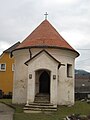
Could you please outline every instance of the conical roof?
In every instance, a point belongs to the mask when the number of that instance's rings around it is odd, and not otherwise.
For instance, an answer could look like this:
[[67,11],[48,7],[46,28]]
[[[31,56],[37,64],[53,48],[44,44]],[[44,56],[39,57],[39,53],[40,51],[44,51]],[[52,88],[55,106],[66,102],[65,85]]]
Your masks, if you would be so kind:
[[56,30],[49,22],[48,20],[44,20],[30,35],[17,47],[17,49],[21,49],[31,47],[48,47],[61,48],[68,49],[76,52],[62,37]]

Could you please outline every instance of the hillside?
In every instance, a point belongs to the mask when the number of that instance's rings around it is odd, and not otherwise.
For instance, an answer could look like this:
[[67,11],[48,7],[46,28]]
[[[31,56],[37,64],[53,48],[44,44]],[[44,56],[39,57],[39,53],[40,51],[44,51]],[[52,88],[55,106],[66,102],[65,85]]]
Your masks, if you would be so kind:
[[90,73],[84,70],[75,70],[75,78],[80,77],[81,77],[84,78],[82,77],[90,78]]

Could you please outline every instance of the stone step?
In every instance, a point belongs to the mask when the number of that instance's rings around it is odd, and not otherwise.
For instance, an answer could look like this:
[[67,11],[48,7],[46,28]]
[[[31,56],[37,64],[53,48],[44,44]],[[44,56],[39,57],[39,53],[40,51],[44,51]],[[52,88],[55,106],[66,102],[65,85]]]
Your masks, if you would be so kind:
[[48,100],[36,100],[33,102],[38,103],[47,103],[47,104],[51,102]]
[[29,104],[27,107],[27,105],[24,107],[29,108],[42,108],[42,109],[46,108],[49,109],[47,108],[55,109],[58,107],[51,105],[53,106],[49,105],[48,106],[42,105],[33,105]]
[[49,96],[45,96],[47,95],[43,96],[34,96],[37,98],[49,98]]
[[24,108],[24,112],[29,113],[39,113],[37,112],[48,111],[46,112],[50,111],[49,112],[53,111],[57,111],[57,106],[52,104],[50,104],[50,95],[48,94],[37,94],[35,97],[34,103],[30,103],[26,104]]
[[44,96],[48,97],[51,95],[47,94],[38,94],[35,96],[40,97],[46,97]]
[[43,99],[49,99],[49,96],[37,96],[34,98]]
[[42,104],[42,102],[47,103],[49,103],[50,99],[50,96],[46,94],[37,94],[35,97],[35,102],[39,102],[37,103],[41,102]]
[[53,104],[49,103],[42,103],[32,102],[34,103],[29,103],[29,105],[34,105],[47,106],[53,106]]
[[34,99],[38,101],[39,100],[40,100],[43,101],[41,100],[48,101],[49,101],[49,98],[36,98]]
[[45,111],[49,112],[53,112],[57,111],[57,108],[35,108],[31,107],[33,108],[29,107],[31,108],[24,107],[24,112],[27,113],[35,113],[39,112],[37,113],[42,112],[47,112]]
[[[45,111],[49,112],[48,111],[50,112],[53,111],[57,111],[57,106],[52,104],[50,104],[44,103],[46,104],[42,103],[44,104],[40,103],[30,103],[23,108],[24,110],[24,112],[29,113],[34,113]],[[37,112],[35,112],[35,111],[36,111]]]
[[55,107],[54,109],[50,108],[49,109],[47,108],[41,109],[43,108],[24,108],[24,111],[28,110],[29,112],[29,110],[38,111],[57,111],[57,109]]

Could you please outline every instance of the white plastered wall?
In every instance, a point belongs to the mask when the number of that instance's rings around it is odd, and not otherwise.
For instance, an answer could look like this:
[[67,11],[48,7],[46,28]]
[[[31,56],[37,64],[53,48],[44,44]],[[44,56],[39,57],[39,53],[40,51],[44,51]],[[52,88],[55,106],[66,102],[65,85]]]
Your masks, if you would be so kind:
[[[41,53],[41,54],[32,60],[28,63],[28,77],[29,75],[30,74],[32,75],[32,79],[30,79],[28,78],[28,84],[27,97],[27,101],[30,102],[34,102],[35,94],[35,71],[39,70],[43,70],[45,69],[51,71],[50,82],[50,102],[55,105],[57,105],[57,81],[58,67],[58,63],[45,53]],[[54,81],[53,79],[53,75],[56,75],[56,79]]]
[[[49,89],[52,89],[52,93],[55,92],[54,93],[56,92],[57,100],[56,100],[58,105],[63,105],[74,104],[74,63],[75,57],[78,55],[75,52],[67,50],[57,49],[53,49],[47,48],[49,49],[46,49],[50,54],[63,64],[65,64],[65,66],[61,66],[58,71],[55,69],[52,68],[56,68],[57,65],[52,63],[49,57],[49,64],[48,61],[44,60],[44,63],[40,60],[44,58],[39,57],[33,64],[30,64],[34,61],[30,62],[29,69],[27,68],[29,67],[24,64],[30,57],[30,54],[28,49],[16,50],[18,51],[13,52],[13,54],[15,58],[15,66],[14,79],[13,96],[13,103],[26,103],[27,99],[27,85],[28,75],[28,70],[33,72],[30,73],[33,75],[33,79],[35,80],[35,72],[37,69],[41,69],[43,68],[47,69],[52,70],[51,75],[51,79],[53,79],[52,76],[54,74],[58,74],[56,79],[58,79],[57,82],[57,84],[53,82],[51,88]],[[72,78],[67,77],[67,64],[72,64]],[[31,48],[32,56],[36,55],[36,54],[42,50],[41,48]],[[57,91],[55,91],[54,90],[55,86],[53,89],[53,84],[56,84],[57,88]],[[53,103],[55,96],[51,96],[51,102]],[[34,92],[35,86],[30,86],[32,87],[32,91]],[[32,84],[30,83],[28,83],[28,84]],[[59,79],[58,77],[59,74]],[[45,63],[46,61],[46,65]],[[38,64],[36,64],[37,62]],[[36,66],[38,65],[38,67]],[[35,82],[34,80],[33,82]],[[28,99],[30,99],[29,97]],[[56,66],[53,66],[54,65]],[[55,72],[56,70],[56,73]],[[56,105],[56,102],[55,103]]]
[[29,54],[28,50],[17,50],[19,51],[15,51],[13,54],[15,58],[15,69],[14,74],[13,89],[13,97],[12,102],[15,103],[19,104],[22,103],[26,103],[27,91],[27,83],[26,85],[28,77],[27,74],[28,76],[28,70],[26,65],[24,64],[26,60],[28,60],[30,55]]
[[[62,50],[58,49],[46,49],[48,52],[60,62],[66,66],[61,66],[59,69],[58,74],[59,76],[57,84],[58,84],[57,87],[57,96],[58,96],[57,100],[57,104],[60,105],[73,105],[74,103],[74,65],[75,59],[77,55],[78,54],[72,51],[66,50],[60,49]],[[71,64],[72,66],[72,75],[71,79],[70,77],[67,77],[67,64]],[[34,49],[32,50],[34,54],[37,53],[37,49]],[[39,49],[38,49],[39,51],[41,50]]]

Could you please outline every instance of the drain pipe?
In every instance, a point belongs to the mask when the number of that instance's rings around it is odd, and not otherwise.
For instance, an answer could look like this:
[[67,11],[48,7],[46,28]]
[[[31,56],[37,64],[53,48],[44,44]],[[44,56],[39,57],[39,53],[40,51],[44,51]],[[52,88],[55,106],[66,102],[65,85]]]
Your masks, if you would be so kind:
[[30,59],[32,58],[32,53],[30,48],[29,47]]

